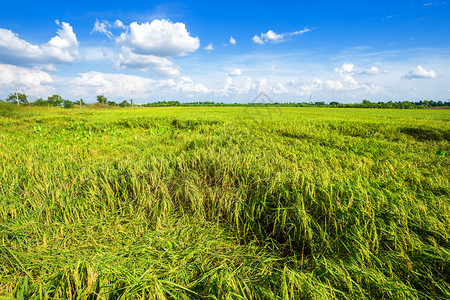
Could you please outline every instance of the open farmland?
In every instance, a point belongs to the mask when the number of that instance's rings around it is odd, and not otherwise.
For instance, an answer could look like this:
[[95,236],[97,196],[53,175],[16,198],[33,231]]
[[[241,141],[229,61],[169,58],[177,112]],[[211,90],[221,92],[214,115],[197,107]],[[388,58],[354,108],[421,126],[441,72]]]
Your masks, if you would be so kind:
[[361,109],[250,107],[169,107],[163,108],[66,110],[46,109],[5,110],[0,119],[0,297],[24,299],[142,299],[388,299],[442,299],[450,297],[450,114],[448,110],[379,110]]

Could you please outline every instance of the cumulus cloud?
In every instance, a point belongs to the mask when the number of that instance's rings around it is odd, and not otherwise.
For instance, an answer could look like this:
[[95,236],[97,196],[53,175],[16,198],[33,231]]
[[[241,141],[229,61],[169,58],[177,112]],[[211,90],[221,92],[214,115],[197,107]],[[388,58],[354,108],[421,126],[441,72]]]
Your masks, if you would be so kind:
[[229,74],[229,76],[240,76],[242,73],[241,69],[237,68],[235,69],[233,69]]
[[271,30],[268,30],[267,33],[261,33],[260,36],[255,35],[252,40],[256,43],[260,44],[264,44],[265,42],[282,40],[283,39],[285,35],[283,34],[278,34]]
[[281,84],[282,83],[280,83],[275,86],[270,88],[269,92],[271,92],[277,94],[283,94],[288,93],[288,89]]
[[376,75],[387,74],[390,72],[388,71],[383,71],[379,69],[376,67],[373,66],[370,68],[362,71],[358,74],[365,75]]
[[210,92],[210,90],[202,84],[197,84],[189,77],[183,76],[178,77],[180,78],[174,79],[160,80],[157,87],[158,89],[165,90],[172,93],[175,92],[177,93],[182,92],[188,96],[192,96],[198,94],[205,94]]
[[16,89],[20,89],[20,92],[24,92],[29,95],[40,96],[51,93],[53,89],[50,85],[53,81],[49,74],[41,70],[36,69],[32,69],[11,65],[4,64],[0,64],[0,89],[4,91],[11,89],[10,93],[11,92]]
[[306,95],[312,92],[320,90],[336,91],[361,91],[367,93],[375,93],[384,92],[385,89],[368,82],[364,83],[357,81],[354,77],[357,71],[357,70],[352,63],[347,63],[339,67],[334,69],[334,73],[338,74],[338,79],[333,80],[329,79],[327,80],[316,78],[309,82],[302,84],[297,94],[302,95]]
[[196,83],[189,77],[181,76],[177,78],[169,79],[155,80],[139,76],[120,74],[116,74],[97,72],[93,71],[81,74],[70,83],[77,91],[78,95],[87,97],[98,94],[102,94],[109,98],[116,100],[127,99],[147,99],[149,96],[174,95],[178,93],[182,93],[186,96],[190,96],[208,93],[211,91],[203,85]]
[[[108,53],[103,55],[114,62],[116,67],[120,69],[127,68],[132,68],[144,71],[151,71],[160,76],[169,77],[175,77],[180,76],[179,67],[175,66],[171,58],[174,56],[183,56],[190,52],[196,51],[200,45],[199,38],[190,36],[184,23],[173,23],[169,20],[161,19],[163,20],[153,20],[150,24],[149,22],[141,23],[133,22],[129,25],[125,25],[122,21],[118,20],[114,22],[96,20],[94,27],[92,32],[104,34],[116,43],[120,48],[120,52],[114,54]],[[116,36],[110,30],[114,28],[122,32]],[[209,51],[214,49],[212,43],[204,48]]]
[[138,76],[119,74],[111,74],[92,71],[91,72],[83,73],[78,77],[74,79],[73,84],[78,87],[80,93],[88,96],[91,94],[100,94],[117,99],[144,98],[148,96],[150,91],[154,85],[155,81],[151,79]]
[[351,75],[352,76],[356,74],[363,75],[374,75],[387,74],[390,72],[388,71],[383,71],[373,66],[371,68],[360,71],[356,69],[352,63],[345,63],[347,64],[343,64],[340,68],[336,68],[335,67],[334,72],[344,76],[347,76]]
[[122,47],[122,50],[118,57],[116,65],[119,69],[126,68],[135,68],[144,71],[152,70],[155,74],[168,77],[176,77],[180,75],[180,71],[173,63],[170,59],[162,57],[151,55],[142,55],[133,53],[130,49],[126,47]]
[[229,42],[231,45],[235,45],[236,43],[236,39],[235,39],[231,36],[229,40]]
[[169,20],[162,19],[164,20],[154,20],[150,23],[148,22],[140,24],[136,22],[130,23],[128,31],[121,34],[116,40],[117,43],[124,45],[131,49],[134,53],[144,55],[152,55],[164,57],[171,56],[183,56],[190,52],[194,52],[199,48],[200,44],[199,38],[190,36],[190,34],[183,23],[173,23]]
[[28,43],[10,30],[0,28],[0,59],[4,62],[16,65],[26,66],[40,64],[72,63],[79,55],[78,48],[79,43],[71,25],[68,23],[56,21],[56,23],[59,27],[57,31],[57,35],[48,42],[41,45],[35,45]]
[[210,51],[214,50],[213,44],[211,43],[209,44],[205,47],[204,48],[205,50]]
[[324,90],[322,89],[336,91],[342,90],[344,89],[344,85],[341,81],[337,80],[323,80],[316,78],[311,81],[303,84],[300,87],[300,91],[297,92],[297,94],[302,95],[306,95],[318,90]]
[[260,44],[264,44],[264,42],[261,37],[257,36],[256,34],[252,39],[254,43]]
[[408,73],[402,76],[402,79],[411,79],[430,78],[436,78],[437,76],[436,72],[432,70],[429,71],[425,69],[420,65],[418,65],[410,70]]
[[285,40],[288,36],[292,36],[304,34],[305,33],[310,31],[312,30],[308,28],[304,28],[304,29],[292,32],[283,33],[279,34],[273,31],[274,30],[269,30],[265,33],[261,33],[260,36],[256,35],[252,38],[253,42],[257,43],[258,44],[263,44],[267,42],[280,42]]
[[228,75],[226,79],[225,85],[221,89],[213,90],[214,93],[220,96],[241,95],[253,96],[258,94],[258,93],[262,92],[280,95],[281,94],[288,94],[289,90],[281,83],[268,82],[267,78],[254,79],[246,77],[239,77]]
[[117,19],[116,20],[114,23],[114,26],[117,28],[126,29],[127,27],[123,22]]
[[348,74],[353,75],[355,71],[354,66],[352,63],[345,63],[347,64],[343,64],[341,68],[335,68],[334,71],[339,74],[344,75]]

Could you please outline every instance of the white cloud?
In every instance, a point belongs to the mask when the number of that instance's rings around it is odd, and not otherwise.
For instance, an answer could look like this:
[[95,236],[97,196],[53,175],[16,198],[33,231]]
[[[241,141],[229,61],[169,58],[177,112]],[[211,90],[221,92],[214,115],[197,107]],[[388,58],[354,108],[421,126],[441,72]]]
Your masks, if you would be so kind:
[[436,78],[437,76],[436,72],[432,70],[428,71],[425,69],[420,65],[418,65],[410,70],[408,73],[402,76],[402,79],[410,79],[429,78]]
[[70,24],[56,20],[56,24],[61,27],[57,31],[57,35],[54,37],[47,43],[40,45],[33,45],[18,37],[18,35],[9,30],[0,28],[0,59],[5,62],[17,65],[50,64],[55,63],[69,63],[74,61],[79,56],[78,49],[78,43],[77,38]]
[[91,97],[94,95],[102,94],[113,100],[134,99],[140,99],[144,101],[150,97],[160,97],[164,95],[172,96],[181,93],[185,96],[191,96],[209,93],[209,89],[203,85],[194,82],[191,78],[183,76],[171,79],[155,80],[148,78],[138,76],[122,74],[112,74],[90,71],[92,72],[83,73],[71,82],[73,89],[77,89],[77,96]]
[[182,76],[176,81],[175,82],[176,90],[177,92],[181,91],[187,93],[188,95],[197,94],[203,94],[208,93],[211,91],[202,84],[196,84],[190,77]]
[[376,67],[373,66],[370,68],[362,71],[358,74],[365,75],[376,75],[387,74],[390,72],[388,71],[384,71],[380,70]]
[[[102,54],[104,58],[112,60],[117,68],[121,69],[126,68],[134,68],[143,71],[153,71],[156,75],[160,75],[166,77],[175,77],[180,76],[179,67],[175,66],[170,58],[172,56],[182,56],[190,52],[196,51],[200,45],[199,38],[190,36],[183,23],[173,23],[169,20],[153,20],[152,22],[141,23],[133,22],[128,26],[118,19],[114,22],[102,21],[97,20],[92,31],[104,34],[116,42],[116,45],[120,46],[120,54],[116,51],[105,53],[104,48],[100,52],[96,50],[89,54],[93,57]],[[110,30],[112,28],[121,29],[122,33],[116,37]],[[204,48],[209,51],[214,49],[212,43]]]
[[310,31],[312,30],[308,28],[304,28],[304,29],[297,31],[278,34],[272,30],[268,30],[267,33],[262,33],[258,36],[259,35],[255,35],[252,40],[256,43],[260,44],[264,44],[266,42],[279,42],[284,41],[286,37],[291,36],[300,35]]
[[211,43],[209,44],[205,47],[204,48],[205,50],[210,51],[214,50],[213,44]]
[[288,35],[300,35],[311,31],[312,30],[308,28],[304,28],[304,29],[297,31],[293,31],[295,32],[288,33]]
[[261,34],[261,38],[265,41],[276,41],[281,39],[286,35],[284,34],[278,34],[271,30],[268,30],[268,32],[264,34],[264,33]]
[[237,68],[238,69],[233,69],[229,74],[229,76],[240,76],[242,73],[241,69]]
[[355,71],[354,66],[352,63],[345,63],[347,64],[343,64],[341,68],[336,68],[333,70],[337,73],[342,74],[354,74]]
[[53,89],[50,85],[53,81],[50,75],[42,70],[26,68],[12,65],[0,64],[0,90],[8,92],[9,88],[11,93],[16,89],[27,94],[27,95],[40,96],[51,93]]
[[300,91],[297,92],[298,95],[307,95],[315,91],[321,90],[334,91],[346,91],[344,92],[360,91],[366,93],[376,93],[385,92],[384,88],[377,86],[371,83],[363,83],[359,82],[353,77],[357,71],[357,70],[352,63],[347,63],[338,68],[334,68],[334,73],[338,74],[339,78],[334,80],[330,79],[327,80],[316,78],[310,82],[304,84],[300,86]]
[[149,96],[151,90],[154,85],[155,81],[151,79],[138,76],[119,74],[110,74],[91,71],[92,72],[83,73],[78,77],[73,80],[73,83],[78,89],[80,96],[89,96],[101,94],[116,100],[120,99],[141,98],[145,98]]
[[123,33],[115,40],[120,44],[125,45],[137,54],[146,55],[152,55],[165,57],[170,56],[181,56],[185,55],[189,52],[194,52],[199,48],[200,44],[199,38],[190,36],[190,34],[183,23],[173,23],[169,20],[162,19],[164,20],[154,20],[150,23],[146,22],[141,24],[134,22],[129,25],[129,31]]
[[96,20],[95,25],[94,23],[94,28],[92,29],[92,33],[98,33],[105,34],[108,38],[113,39],[114,37],[112,33],[109,29],[111,26],[111,24],[110,23],[106,21],[102,21]]
[[235,39],[231,36],[229,40],[229,41],[231,45],[235,45],[236,43],[236,39]]
[[127,27],[123,22],[117,19],[116,20],[114,23],[114,26],[117,28],[126,29]]
[[275,86],[276,87],[271,87],[269,91],[270,92],[272,92],[276,94],[283,94],[288,93],[288,91],[286,87],[285,87],[280,83]]
[[253,40],[254,43],[260,44],[264,44],[264,42],[259,36],[255,35],[252,40]]
[[105,20],[101,21],[97,20],[96,21],[92,30],[92,33],[96,33],[105,34],[108,38],[112,40],[116,38],[110,30],[112,28],[123,29],[127,29],[128,27],[121,21],[117,19],[116,20],[116,21],[111,23],[111,22]]
[[135,68],[144,71],[152,70],[155,74],[168,77],[176,77],[180,75],[180,72],[170,59],[162,57],[151,55],[142,55],[133,53],[129,48],[123,46],[122,51],[119,55],[115,65],[119,68]]

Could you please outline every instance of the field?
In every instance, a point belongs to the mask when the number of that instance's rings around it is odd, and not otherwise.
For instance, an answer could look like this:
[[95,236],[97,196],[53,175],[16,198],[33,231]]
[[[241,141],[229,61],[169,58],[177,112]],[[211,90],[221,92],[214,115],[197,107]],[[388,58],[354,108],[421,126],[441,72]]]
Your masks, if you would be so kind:
[[4,109],[0,119],[0,298],[35,299],[378,299],[449,299],[450,293],[450,110],[407,110],[253,107],[167,107],[163,108],[88,109]]

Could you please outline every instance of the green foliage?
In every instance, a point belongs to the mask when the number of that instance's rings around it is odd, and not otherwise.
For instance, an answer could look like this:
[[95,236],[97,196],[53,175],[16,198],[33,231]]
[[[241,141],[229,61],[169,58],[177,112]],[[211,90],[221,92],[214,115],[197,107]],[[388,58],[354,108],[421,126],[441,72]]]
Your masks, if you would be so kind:
[[450,231],[450,168],[449,113],[442,110],[400,110],[336,109],[323,107],[291,108],[256,107],[178,107],[127,109],[70,110],[33,108],[38,114],[20,119],[0,118],[0,295],[22,299],[351,299],[449,299]]
[[77,107],[80,107],[80,105],[86,105],[84,101],[82,100],[84,99],[79,99],[81,100],[78,100],[72,103]]
[[120,103],[119,104],[120,107],[131,107],[131,105],[132,104],[128,103],[129,102],[125,100]]
[[106,104],[108,100],[107,99],[104,95],[97,95],[97,102],[99,103]]
[[51,106],[52,104],[51,102],[44,100],[41,98],[38,99],[32,103],[34,107],[35,106],[40,107]]
[[6,100],[9,102],[18,104],[16,103],[18,102],[21,104],[28,104],[27,95],[22,93],[11,93]]
[[69,109],[74,107],[74,103],[69,100],[64,100],[63,102],[64,108]]
[[61,106],[61,105],[64,101],[60,95],[52,95],[50,98],[49,96],[47,102],[48,102],[50,106],[55,106],[53,107]]

